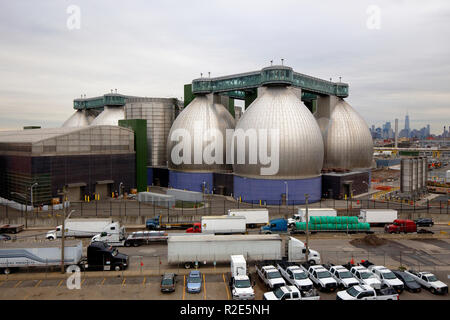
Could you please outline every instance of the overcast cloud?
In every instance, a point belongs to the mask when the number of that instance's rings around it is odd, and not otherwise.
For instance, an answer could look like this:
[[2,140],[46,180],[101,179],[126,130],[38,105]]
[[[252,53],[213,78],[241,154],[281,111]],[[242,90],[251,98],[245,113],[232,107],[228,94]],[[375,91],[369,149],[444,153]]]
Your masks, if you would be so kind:
[[[405,112],[409,112],[412,127],[416,129],[431,123],[431,133],[441,133],[444,125],[450,125],[450,3],[446,1],[376,1],[278,1],[88,1],[0,1],[0,128],[19,128],[25,125],[60,126],[73,112],[73,99],[81,95],[98,96],[117,88],[120,93],[132,95],[182,98],[184,84],[199,76],[201,72],[215,76],[258,70],[282,58],[296,71],[322,78],[337,80],[339,76],[350,85],[350,95],[347,100],[366,120],[369,126],[398,118],[402,129]],[[69,30],[66,24],[70,14],[66,12],[69,5],[77,5],[81,10],[81,29]],[[366,11],[369,5],[377,5],[381,11],[381,29],[368,29],[366,23],[369,17]]]

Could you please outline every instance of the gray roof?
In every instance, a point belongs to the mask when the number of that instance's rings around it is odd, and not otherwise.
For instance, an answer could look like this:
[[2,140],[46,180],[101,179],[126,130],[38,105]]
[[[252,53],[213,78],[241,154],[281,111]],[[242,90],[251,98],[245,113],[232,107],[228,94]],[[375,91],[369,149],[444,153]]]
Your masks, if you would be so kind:
[[[118,127],[116,126],[88,126],[84,127],[62,127],[56,128],[34,129],[19,130],[9,131],[0,131],[0,143],[34,143],[60,136],[68,134],[79,131],[88,130],[97,127]],[[122,127],[119,127],[124,130],[132,131],[133,130]]]

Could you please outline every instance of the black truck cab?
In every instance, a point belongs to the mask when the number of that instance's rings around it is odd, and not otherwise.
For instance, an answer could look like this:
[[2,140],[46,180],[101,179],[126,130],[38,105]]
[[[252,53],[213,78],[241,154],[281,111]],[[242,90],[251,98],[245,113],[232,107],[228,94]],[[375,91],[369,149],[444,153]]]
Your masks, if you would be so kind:
[[115,271],[123,270],[127,268],[129,264],[129,256],[118,252],[118,250],[114,248],[105,242],[96,241],[90,244],[87,249],[87,266],[89,269],[108,270],[117,270]]

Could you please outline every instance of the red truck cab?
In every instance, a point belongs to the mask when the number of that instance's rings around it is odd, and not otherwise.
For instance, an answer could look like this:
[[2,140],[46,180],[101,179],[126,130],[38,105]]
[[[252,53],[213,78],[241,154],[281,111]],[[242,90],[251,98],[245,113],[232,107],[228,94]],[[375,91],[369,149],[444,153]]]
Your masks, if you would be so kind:
[[201,223],[197,223],[199,222],[193,224],[193,227],[188,228],[186,231],[186,233],[199,233],[203,232],[201,230]]
[[411,220],[396,219],[392,224],[385,226],[385,232],[390,233],[402,233],[400,232],[406,233],[410,233],[417,232],[417,226],[415,222]]

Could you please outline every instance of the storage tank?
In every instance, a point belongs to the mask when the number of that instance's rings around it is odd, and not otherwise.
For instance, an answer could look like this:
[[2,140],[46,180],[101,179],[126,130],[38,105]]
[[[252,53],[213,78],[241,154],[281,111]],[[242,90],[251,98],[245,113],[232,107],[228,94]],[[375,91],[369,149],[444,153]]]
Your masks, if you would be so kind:
[[147,138],[148,166],[158,166],[167,167],[167,138],[171,127],[175,119],[178,108],[181,107],[181,102],[173,98],[142,98],[134,97],[128,99],[125,108],[125,115],[126,119],[143,119],[147,120]]
[[91,125],[113,125],[117,126],[118,125],[118,121],[121,120],[125,119],[125,115],[124,108],[123,106],[105,106],[103,111],[91,122]]
[[62,127],[81,127],[88,126],[89,124],[89,118],[87,115],[85,110],[77,110],[76,112],[63,123]]
[[413,169],[412,162],[410,158],[405,158],[401,159],[401,171],[400,184],[401,192],[404,193],[410,193],[412,192],[413,180]]
[[419,159],[415,158],[413,159],[412,160],[412,190],[413,192],[418,190],[418,160]]
[[[311,203],[320,200],[321,194],[321,171],[323,162],[324,150],[321,132],[314,117],[300,99],[301,93],[299,89],[282,86],[269,86],[258,89],[258,96],[243,114],[237,125],[233,138],[234,165],[234,196],[246,202],[260,202],[270,204],[281,204],[285,198],[289,204],[305,203],[304,193],[309,193]],[[270,164],[261,161],[261,147],[258,145],[258,152],[257,163],[250,164],[250,157],[255,155],[251,153],[250,139],[245,145],[245,163],[239,165],[237,155],[243,153],[238,151],[238,139],[242,132],[250,133],[253,129],[262,136],[266,135],[268,143],[266,153],[272,158]],[[273,162],[278,155],[278,169],[276,173],[268,174],[263,173],[262,169],[267,169]],[[278,130],[278,141],[272,146],[271,139]],[[264,144],[264,139],[258,138],[258,143]]]
[[[169,185],[174,188],[191,190],[192,191],[211,192],[213,185],[213,172],[231,172],[232,168],[231,164],[226,164],[226,129],[234,129],[235,122],[230,112],[226,109],[224,105],[216,101],[214,95],[199,95],[181,112],[175,120],[169,132],[167,146],[167,154],[169,173]],[[211,155],[212,138],[206,136],[208,132],[211,132],[215,130],[221,135],[216,146],[221,150],[216,150],[219,160],[208,165],[203,156],[204,151]],[[187,134],[186,144],[184,138]]]
[[339,99],[333,110],[331,111],[330,118],[318,118],[317,121],[322,132],[324,144],[324,168],[343,168],[351,170],[358,169],[367,169],[371,167],[373,156],[373,143],[371,134],[367,125],[363,118],[343,99]]
[[418,161],[417,165],[418,169],[417,188],[417,190],[422,191],[423,187],[423,160],[425,160],[421,157],[420,157],[416,160]]

